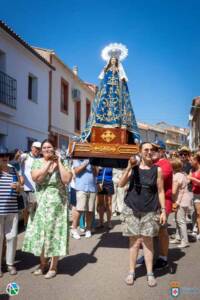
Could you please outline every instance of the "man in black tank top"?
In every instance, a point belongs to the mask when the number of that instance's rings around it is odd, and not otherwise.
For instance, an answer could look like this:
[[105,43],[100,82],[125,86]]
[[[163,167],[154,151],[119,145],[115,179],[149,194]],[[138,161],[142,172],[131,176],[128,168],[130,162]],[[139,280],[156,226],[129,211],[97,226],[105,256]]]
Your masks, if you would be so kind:
[[[141,162],[137,167],[135,158],[130,159],[128,166],[124,172],[118,184],[121,187],[125,186],[129,181],[129,187],[125,202],[124,208],[122,214],[124,225],[124,229],[123,236],[129,236],[129,273],[125,280],[128,285],[133,284],[134,283],[136,262],[140,245],[143,245],[145,261],[147,272],[147,281],[149,286],[154,286],[157,284],[153,273],[153,237],[158,235],[159,223],[163,225],[166,221],[165,204],[165,200],[163,183],[162,172],[160,168],[153,165],[152,154],[153,156],[153,146],[149,143],[143,143],[141,146]],[[161,213],[159,217],[157,213],[159,202],[161,209]]]

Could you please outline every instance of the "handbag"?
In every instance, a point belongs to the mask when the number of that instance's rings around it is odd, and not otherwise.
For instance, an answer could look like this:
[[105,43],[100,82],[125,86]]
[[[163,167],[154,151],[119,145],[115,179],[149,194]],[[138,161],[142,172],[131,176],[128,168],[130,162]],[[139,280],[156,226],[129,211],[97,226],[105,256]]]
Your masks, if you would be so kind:
[[97,189],[98,193],[102,192],[103,190],[103,186],[105,175],[106,168],[105,167],[103,173],[102,177],[102,181],[99,183],[97,183]]

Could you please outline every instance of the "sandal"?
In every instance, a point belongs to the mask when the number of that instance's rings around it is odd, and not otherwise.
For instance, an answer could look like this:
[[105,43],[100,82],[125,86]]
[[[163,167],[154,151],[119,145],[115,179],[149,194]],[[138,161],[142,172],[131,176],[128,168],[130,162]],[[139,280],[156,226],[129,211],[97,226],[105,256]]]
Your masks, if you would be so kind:
[[44,275],[45,279],[50,279],[56,276],[57,275],[57,271],[55,270],[49,270],[45,276]]
[[151,287],[155,287],[157,284],[157,282],[155,278],[153,273],[147,273],[147,278],[148,286]]
[[43,271],[39,266],[39,268],[34,271],[33,270],[33,275],[37,276],[42,275],[43,275]]
[[129,272],[126,278],[125,279],[126,284],[129,285],[133,285],[134,284],[135,274],[134,272]]
[[44,266],[41,266],[41,265],[31,273],[33,273],[33,275],[37,276],[42,275],[48,271],[48,264]]

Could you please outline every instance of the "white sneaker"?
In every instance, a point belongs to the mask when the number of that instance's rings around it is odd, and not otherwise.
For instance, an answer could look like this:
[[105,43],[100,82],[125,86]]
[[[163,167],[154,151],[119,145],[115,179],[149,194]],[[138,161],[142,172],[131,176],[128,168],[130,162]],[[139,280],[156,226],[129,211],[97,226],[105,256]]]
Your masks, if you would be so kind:
[[177,244],[181,243],[181,241],[177,239],[172,239],[174,240],[170,240],[169,243],[172,244]]
[[85,233],[85,228],[81,228],[78,230],[82,233]]
[[182,242],[176,247],[180,248],[184,248],[189,247],[189,243]]
[[71,237],[77,240],[79,240],[81,238],[77,230],[78,229],[72,229],[70,233],[71,233]]
[[90,230],[86,230],[85,235],[86,238],[90,238],[92,235]]

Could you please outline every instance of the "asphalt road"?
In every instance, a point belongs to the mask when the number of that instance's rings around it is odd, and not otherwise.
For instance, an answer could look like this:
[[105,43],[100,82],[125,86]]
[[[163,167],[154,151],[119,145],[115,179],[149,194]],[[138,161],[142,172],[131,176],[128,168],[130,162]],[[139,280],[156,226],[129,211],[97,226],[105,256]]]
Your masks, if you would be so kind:
[[[173,299],[171,295],[171,283],[175,281],[180,285],[180,295],[176,298],[183,299],[200,300],[200,242],[194,242],[190,244],[190,247],[183,250],[177,249],[174,245],[170,246],[169,255],[170,268],[155,273],[158,283],[158,287],[152,288],[147,286],[144,266],[138,266],[136,273],[137,278],[135,282],[134,286],[126,286],[124,279],[128,270],[128,242],[127,238],[122,237],[119,218],[114,218],[114,228],[110,231],[102,231],[95,234],[88,240],[84,236],[79,240],[70,240],[70,255],[60,260],[58,274],[54,279],[46,280],[43,276],[35,277],[31,273],[39,262],[39,259],[30,254],[24,253],[20,251],[24,233],[19,234],[17,255],[16,258],[16,266],[19,273],[15,276],[10,276],[6,272],[0,280],[0,299],[41,300],[109,300],[113,299],[118,300],[140,300],[147,299],[158,300]],[[19,294],[10,298],[6,293],[6,286],[12,282],[16,282],[20,287]],[[174,226],[169,226],[170,233],[174,233]]]

